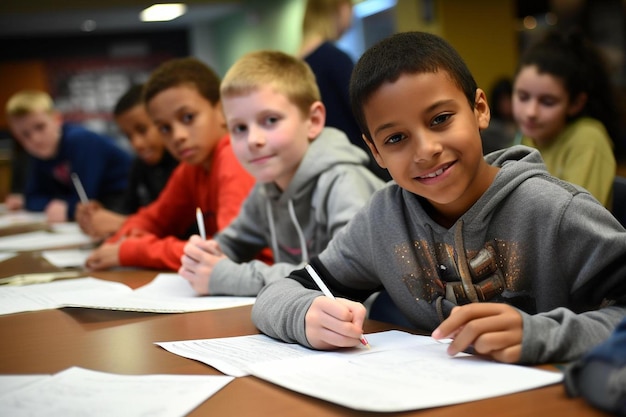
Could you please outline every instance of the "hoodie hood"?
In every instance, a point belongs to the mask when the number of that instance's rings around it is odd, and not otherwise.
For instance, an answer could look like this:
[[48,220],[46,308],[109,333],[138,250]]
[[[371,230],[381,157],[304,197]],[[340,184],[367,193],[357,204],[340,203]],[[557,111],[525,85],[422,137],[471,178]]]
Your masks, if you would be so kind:
[[[367,166],[369,159],[368,155],[361,149],[352,144],[344,133],[337,129],[330,127],[325,127],[317,138],[312,141],[292,180],[286,189],[282,191],[273,183],[263,184],[260,191],[266,195],[266,207],[271,238],[271,246],[277,262],[286,260],[280,254],[288,253],[290,257],[289,261],[305,262],[309,260],[309,247],[314,244],[306,240],[305,236],[316,236],[314,231],[320,220],[314,218],[316,211],[316,196],[320,176],[336,169],[344,169],[350,165],[363,167]],[[314,253],[320,248],[313,248]],[[323,200],[322,195],[317,198]]]
[[318,177],[325,172],[340,164],[349,164],[367,166],[369,159],[368,155],[362,150],[352,145],[346,135],[338,129],[330,127],[325,127],[319,136],[311,142],[307,151],[287,189],[282,191],[273,183],[264,184],[266,194],[273,199],[296,199],[309,193],[311,189],[315,187]]

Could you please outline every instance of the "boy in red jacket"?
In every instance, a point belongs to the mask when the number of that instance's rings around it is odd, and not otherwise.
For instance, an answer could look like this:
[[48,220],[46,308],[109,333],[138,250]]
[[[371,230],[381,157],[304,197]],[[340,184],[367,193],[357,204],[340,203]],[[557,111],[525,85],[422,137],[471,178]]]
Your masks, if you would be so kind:
[[181,162],[173,173],[158,199],[129,218],[116,233],[91,254],[87,261],[87,268],[100,270],[118,266],[130,266],[157,269],[178,270],[186,241],[181,239],[196,220],[196,208],[200,207],[203,213],[207,236],[210,236],[227,226],[237,215],[241,205],[254,183],[254,178],[242,168],[232,151],[220,102],[219,89],[220,81],[214,72],[199,60],[192,58],[180,58],[168,61],[155,70],[145,86],[144,101],[147,111],[164,139],[169,151]]

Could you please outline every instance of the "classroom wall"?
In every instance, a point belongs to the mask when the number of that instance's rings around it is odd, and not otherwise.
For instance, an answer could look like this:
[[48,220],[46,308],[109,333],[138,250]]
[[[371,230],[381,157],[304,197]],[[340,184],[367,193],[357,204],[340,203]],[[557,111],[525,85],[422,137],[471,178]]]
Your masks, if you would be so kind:
[[[263,0],[247,0],[242,3],[244,9],[218,21],[196,27],[191,38],[197,38],[197,33],[204,32],[205,39],[210,37],[212,41],[204,44],[196,43],[192,45],[194,54],[202,58],[222,76],[239,57],[248,52],[259,49],[275,49],[294,54],[298,48],[301,37],[301,23],[305,5],[305,0],[275,0],[270,2]],[[199,45],[204,49],[194,49]]]
[[44,63],[40,60],[27,60],[25,61],[0,63],[0,101],[2,107],[0,114],[0,130],[8,130],[8,126],[4,109],[4,107],[11,95],[22,89],[29,88],[40,89],[47,91],[49,87]]
[[398,0],[396,7],[396,15],[399,31],[419,30],[437,34],[449,41],[459,52],[471,70],[479,86],[489,94],[491,87],[495,81],[503,76],[513,76],[518,59],[518,37],[515,13],[516,2],[512,0],[482,0],[478,1],[456,0]]

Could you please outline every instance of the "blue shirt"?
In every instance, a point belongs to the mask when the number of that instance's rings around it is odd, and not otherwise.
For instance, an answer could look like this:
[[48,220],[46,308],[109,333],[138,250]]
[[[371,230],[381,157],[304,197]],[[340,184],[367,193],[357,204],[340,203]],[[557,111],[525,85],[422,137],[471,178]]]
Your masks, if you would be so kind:
[[100,201],[108,208],[106,202],[112,195],[122,194],[126,188],[132,159],[130,154],[118,146],[113,139],[88,130],[80,126],[65,123],[62,128],[61,136],[57,153],[53,158],[46,160],[30,157],[30,165],[24,193],[26,209],[32,211],[43,211],[49,202],[54,199],[61,199],[68,203],[68,219],[73,219],[75,208],[79,198],[70,177],[71,173],[75,172],[81,180],[88,198]]

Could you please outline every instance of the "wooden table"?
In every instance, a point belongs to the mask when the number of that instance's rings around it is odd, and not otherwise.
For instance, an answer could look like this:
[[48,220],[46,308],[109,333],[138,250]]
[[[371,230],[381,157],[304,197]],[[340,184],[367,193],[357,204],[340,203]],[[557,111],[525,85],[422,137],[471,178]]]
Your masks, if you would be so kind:
[[[251,306],[228,309],[182,314],[156,314],[69,308],[0,316],[0,374],[56,373],[72,366],[120,374],[221,374],[213,368],[201,363],[172,354],[157,346],[152,342],[236,336],[259,333],[250,319]],[[297,416],[302,417],[392,415],[432,417],[505,416],[603,416],[607,415],[588,406],[582,399],[568,399],[561,384],[516,394],[452,406],[403,413],[385,414],[359,412],[290,391],[254,377],[242,377],[234,380],[192,412],[191,416]],[[31,253],[0,263],[1,276],[22,272],[38,272],[43,269],[50,270],[50,265],[44,262],[37,262],[37,253]],[[122,282],[134,288],[149,282],[155,275],[156,271],[116,271],[92,273],[94,277]],[[369,320],[364,326],[367,333],[395,328],[384,323]],[[421,395],[416,391],[406,395]]]

